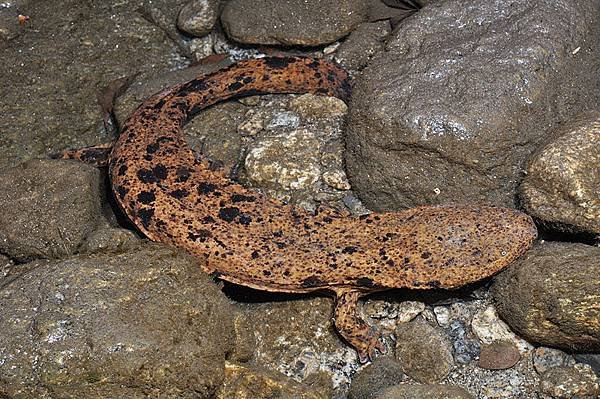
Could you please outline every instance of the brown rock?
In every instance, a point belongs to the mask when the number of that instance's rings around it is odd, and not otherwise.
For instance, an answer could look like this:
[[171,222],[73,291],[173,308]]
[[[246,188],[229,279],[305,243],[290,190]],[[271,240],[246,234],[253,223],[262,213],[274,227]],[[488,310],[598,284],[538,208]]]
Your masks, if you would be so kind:
[[494,370],[499,370],[511,368],[520,360],[520,354],[518,349],[511,341],[495,341],[490,344],[483,346],[480,353],[480,358],[478,362],[478,366],[485,369]]
[[388,357],[380,357],[360,371],[353,377],[348,397],[350,399],[372,399],[376,397],[380,391],[400,383],[406,379],[406,377],[402,370],[401,364],[395,359]]
[[430,385],[397,385],[384,390],[377,395],[374,399],[474,399],[474,397],[467,391],[460,387],[452,385],[442,385],[432,384]]
[[190,0],[180,11],[177,18],[177,27],[181,30],[191,35],[199,37],[206,35],[211,31],[217,19],[218,15],[219,0]]
[[569,367],[555,367],[548,370],[542,374],[540,384],[540,390],[543,395],[550,395],[551,398],[558,399],[570,399],[574,398],[581,399],[597,399],[600,394],[600,381],[589,365],[579,364]]
[[600,233],[600,110],[585,115],[565,125],[554,135],[559,137],[541,149],[531,160],[527,168],[527,174],[521,185],[521,196],[523,205],[531,215],[554,228],[566,231]]
[[572,350],[591,352],[600,350],[600,274],[600,248],[582,244],[545,242],[535,246],[522,258],[510,266],[496,278],[492,290],[499,315],[521,336],[532,342]]

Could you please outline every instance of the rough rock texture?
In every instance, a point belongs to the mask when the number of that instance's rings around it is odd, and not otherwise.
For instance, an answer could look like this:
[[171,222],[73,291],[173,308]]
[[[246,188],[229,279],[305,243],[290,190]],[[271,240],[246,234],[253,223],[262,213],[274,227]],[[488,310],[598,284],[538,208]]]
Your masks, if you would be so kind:
[[[0,11],[0,32],[7,32],[5,40],[0,33],[0,70],[2,74],[0,81],[0,133],[0,166],[16,165],[28,159],[67,148],[96,144],[111,139],[103,131],[97,96],[112,80],[143,71],[159,71],[171,68],[177,63],[167,55],[173,53],[173,47],[162,31],[141,18],[137,8],[139,0],[126,0],[115,2],[91,2],[75,0],[66,0],[59,3],[39,1],[3,2]],[[31,19],[23,26],[19,26],[16,19],[19,13],[27,14]]]
[[535,246],[522,258],[502,272],[495,280],[492,291],[500,316],[520,335],[532,342],[576,351],[591,352],[600,350],[600,248],[582,244],[546,242]]
[[365,23],[358,26],[339,47],[334,56],[335,60],[351,72],[360,70],[366,66],[373,56],[384,49],[384,39],[390,32],[391,29],[389,21],[379,21],[372,23]]
[[[255,362],[266,368],[281,372],[301,382],[320,370],[329,372],[336,387],[347,384],[351,373],[359,367],[356,351],[344,342],[335,333],[332,326],[333,303],[330,298],[311,298],[304,296],[296,298],[285,295],[278,299],[270,294],[248,296],[247,292],[238,286],[232,286],[227,291],[233,299],[240,303],[239,308],[248,321],[246,328],[256,336]],[[244,300],[249,299],[268,301],[264,303],[244,304]]]
[[385,389],[376,396],[375,399],[475,399],[465,390],[457,386],[449,385],[399,385]]
[[3,210],[0,214],[0,251],[19,261],[38,257],[49,258],[60,257],[74,253],[85,238],[95,227],[101,216],[101,175],[98,169],[75,162],[48,160],[31,160],[15,167],[3,170],[0,174],[0,206]]
[[380,357],[363,369],[358,372],[353,378],[348,395],[348,399],[372,399],[378,396],[378,392],[395,385],[407,379],[402,370],[401,364],[393,358],[387,357]]
[[419,318],[411,322],[399,325],[396,330],[397,345],[396,348],[396,356],[401,362],[403,371],[411,377],[422,383],[431,383],[436,382],[444,378],[449,372],[453,366],[454,362],[450,344],[447,339],[441,332]]
[[136,398],[149,397],[209,398],[224,379],[224,360],[233,343],[233,310],[219,288],[200,270],[197,261],[179,251],[155,244],[146,244],[124,254],[80,256],[56,262],[38,261],[29,264],[29,271],[2,283],[0,289],[0,398],[59,397]]
[[600,232],[600,110],[579,117],[563,126],[557,134],[558,138],[541,149],[531,160],[527,168],[527,174],[521,185],[521,193],[522,203],[529,214],[556,229],[596,233]]
[[200,37],[209,33],[212,29],[217,19],[218,15],[219,0],[192,0],[185,5],[180,11],[177,18],[177,27],[188,34]]
[[581,399],[597,399],[600,395],[600,379],[595,375],[590,366],[581,364],[577,364],[571,367],[555,367],[548,370],[542,375],[540,384],[541,398],[566,399],[570,399],[574,398]]
[[291,45],[314,46],[330,43],[348,34],[359,24],[367,19],[367,3],[363,0],[342,0],[333,2],[317,0],[231,0],[225,6],[221,15],[221,21],[226,32],[230,38],[241,43],[275,45]]
[[322,379],[323,386],[311,386],[307,384],[298,383],[282,374],[273,371],[236,363],[226,362],[225,367],[225,379],[223,387],[219,391],[215,399],[270,399],[274,398],[281,399],[326,399],[331,398],[331,384],[329,379],[329,385]]
[[546,128],[579,110],[597,106],[599,94],[597,74],[598,48],[592,44],[600,40],[596,33],[588,33],[598,22],[600,4],[596,1],[540,0],[528,1],[504,0],[492,2],[485,0],[470,1],[452,0],[430,5],[404,21],[392,34],[385,51],[372,60],[355,84],[350,111],[346,160],[353,187],[368,207],[375,210],[394,210],[425,203],[478,202],[514,206],[517,187],[527,158],[547,135]]

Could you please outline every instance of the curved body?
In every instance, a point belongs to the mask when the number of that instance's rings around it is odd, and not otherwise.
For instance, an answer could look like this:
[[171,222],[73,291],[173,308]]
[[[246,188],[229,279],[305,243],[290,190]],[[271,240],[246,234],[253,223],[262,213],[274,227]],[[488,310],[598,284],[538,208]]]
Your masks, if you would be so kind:
[[361,318],[357,309],[357,299],[365,293],[391,288],[453,288],[490,276],[506,266],[525,251],[536,237],[536,229],[530,217],[515,210],[480,206],[442,206],[422,207],[394,213],[373,214],[361,217],[347,217],[330,210],[314,215],[302,209],[267,198],[228,179],[223,170],[214,170],[201,154],[195,154],[187,146],[181,128],[196,112],[217,102],[240,96],[267,93],[312,93],[336,96],[346,101],[350,91],[345,71],[328,62],[304,58],[268,58],[240,62],[228,68],[170,88],[147,99],[126,122],[110,156],[110,179],[117,201],[132,222],[150,239],[184,248],[199,259],[204,270],[234,283],[264,290],[290,292],[329,291],[337,296],[335,323],[342,336],[356,347],[362,361],[373,354],[374,348],[382,349],[378,332]]

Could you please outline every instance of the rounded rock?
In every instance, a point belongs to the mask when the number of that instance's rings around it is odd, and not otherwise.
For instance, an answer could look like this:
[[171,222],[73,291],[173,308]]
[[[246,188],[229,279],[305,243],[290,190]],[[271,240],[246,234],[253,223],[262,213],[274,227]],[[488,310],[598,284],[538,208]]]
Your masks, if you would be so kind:
[[401,362],[403,371],[411,377],[422,383],[431,383],[436,382],[444,378],[450,371],[455,363],[452,354],[451,346],[447,339],[440,331],[421,319],[418,318],[408,323],[400,324],[396,329],[397,344],[396,349],[396,356]]
[[368,11],[366,2],[359,0],[342,0],[333,2],[317,0],[233,0],[226,3],[221,16],[221,21],[227,35],[236,42],[251,44],[316,46],[330,43],[345,36],[367,18]]
[[582,244],[550,242],[544,242],[535,246],[522,258],[510,266],[497,277],[492,288],[492,294],[496,302],[498,312],[511,328],[528,341],[569,350],[592,352],[600,350],[600,309],[597,305],[600,301],[600,248]]
[[60,261],[38,261],[23,266],[29,269],[0,289],[0,392],[8,397],[141,397],[145,395],[155,397],[210,398],[223,381],[225,356],[233,350],[233,310],[228,300],[208,276],[201,272],[197,261],[180,251],[157,244],[145,244],[122,254],[91,255],[79,256]]

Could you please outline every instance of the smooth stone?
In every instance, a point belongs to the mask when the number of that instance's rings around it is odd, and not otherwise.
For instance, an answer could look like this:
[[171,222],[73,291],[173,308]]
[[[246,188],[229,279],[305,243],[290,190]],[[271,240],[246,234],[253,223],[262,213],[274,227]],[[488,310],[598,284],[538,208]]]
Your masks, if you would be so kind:
[[389,357],[379,357],[360,371],[353,377],[348,396],[349,399],[372,399],[378,396],[379,392],[385,389],[400,383],[407,379],[406,375],[403,373],[401,364],[396,360]]
[[334,59],[346,69],[353,72],[363,69],[377,53],[384,50],[384,40],[390,32],[391,28],[388,21],[379,21],[371,23],[364,23],[358,26],[339,47],[334,55]]
[[454,361],[452,353],[451,345],[446,336],[440,331],[421,319],[418,318],[410,322],[401,324],[397,326],[395,334],[397,339],[396,352],[396,356],[399,360],[405,373],[419,382],[424,383],[431,383],[439,381],[445,377],[450,371],[454,365]]
[[492,292],[498,313],[513,330],[528,341],[572,351],[591,352],[600,350],[600,309],[597,305],[600,297],[600,248],[576,243],[543,242],[536,245],[523,257],[511,265],[497,276],[492,287]]
[[219,0],[192,0],[185,5],[180,11],[177,18],[177,27],[184,32],[197,37],[201,37],[209,33],[213,29],[218,17]]
[[549,396],[554,399],[597,399],[600,394],[600,380],[594,373],[592,369],[589,365],[578,364],[568,367],[562,366],[551,368],[541,375],[540,390],[543,398]]
[[356,28],[361,22],[366,21],[368,11],[367,2],[363,0],[342,0],[333,2],[317,0],[231,0],[226,3],[221,15],[221,22],[227,35],[235,41],[248,44],[317,46],[330,43],[345,36]]
[[501,370],[513,367],[521,358],[519,350],[514,343],[507,341],[495,341],[490,344],[482,346],[478,363],[479,367],[490,370]]
[[405,384],[407,385],[397,385],[384,390],[377,395],[374,399],[474,399],[474,397],[466,390],[460,387],[452,385],[443,385],[439,384],[421,385]]

